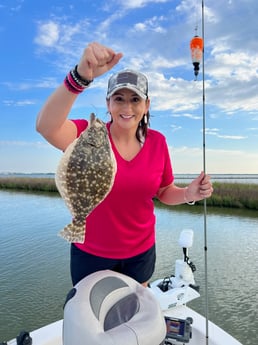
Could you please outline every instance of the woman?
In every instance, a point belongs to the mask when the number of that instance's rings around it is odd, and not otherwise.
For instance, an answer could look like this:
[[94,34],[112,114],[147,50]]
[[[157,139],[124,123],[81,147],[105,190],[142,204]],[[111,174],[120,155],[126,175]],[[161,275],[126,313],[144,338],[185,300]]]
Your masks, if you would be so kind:
[[[112,119],[107,125],[112,146],[117,162],[117,171],[113,187],[109,195],[93,211],[87,218],[87,230],[84,244],[75,243],[71,244],[71,277],[74,285],[80,280],[89,274],[102,269],[110,269],[126,274],[146,286],[153,273],[155,265],[155,221],[153,197],[157,197],[161,202],[170,205],[194,202],[211,196],[213,190],[210,177],[202,173],[185,188],[178,187],[173,183],[174,179],[165,137],[160,133],[148,128],[150,101],[148,97],[148,80],[142,73],[130,70],[124,70],[112,76],[109,80],[107,95],[107,107]],[[77,96],[88,87],[94,79],[113,68],[122,57],[122,53],[116,53],[111,49],[95,42],[87,46],[78,65],[67,75],[63,84],[59,86],[49,98],[38,115],[37,124],[37,130],[54,146],[64,151],[72,141],[76,139],[89,123],[85,120],[69,120],[67,117]]]

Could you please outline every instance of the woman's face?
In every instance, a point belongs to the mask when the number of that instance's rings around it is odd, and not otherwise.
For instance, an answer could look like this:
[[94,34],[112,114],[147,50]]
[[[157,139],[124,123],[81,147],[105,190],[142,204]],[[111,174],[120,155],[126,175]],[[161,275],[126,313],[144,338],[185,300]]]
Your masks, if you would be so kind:
[[150,103],[149,99],[145,100],[143,99],[134,92],[128,89],[124,88],[114,93],[107,102],[108,111],[109,111],[112,117],[113,123],[118,125],[124,128],[128,128],[128,129],[133,127],[137,128],[139,123],[145,114],[148,112]]

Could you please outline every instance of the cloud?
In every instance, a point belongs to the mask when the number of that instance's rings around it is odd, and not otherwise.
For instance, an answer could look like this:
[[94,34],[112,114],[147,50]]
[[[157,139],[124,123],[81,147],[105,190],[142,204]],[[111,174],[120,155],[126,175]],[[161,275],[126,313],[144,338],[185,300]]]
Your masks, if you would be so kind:
[[[99,22],[97,27],[93,16],[87,19],[79,19],[75,22],[68,18],[53,18],[46,22],[39,22],[38,34],[35,40],[42,48],[50,48],[60,55],[60,60],[55,61],[62,72],[68,66],[70,61],[77,61],[84,48],[83,43],[98,39],[106,45],[123,52],[124,56],[119,65],[120,68],[129,67],[139,69],[148,75],[150,83],[150,93],[153,111],[166,111],[189,114],[201,111],[202,90],[201,71],[197,82],[193,82],[193,69],[190,59],[189,42],[197,21],[200,30],[201,6],[197,6],[196,0],[184,0],[176,7],[176,11],[168,11],[162,14],[148,16],[148,12],[141,23],[130,14],[134,9],[140,9],[152,3],[158,5],[169,1],[122,0],[109,2],[105,9],[106,13],[102,16],[103,20]],[[252,1],[247,6],[241,3],[236,6],[234,2],[225,2],[221,0],[212,3],[212,7],[205,5],[205,73],[206,106],[217,108],[217,113],[223,112],[232,115],[237,112],[244,111],[251,116],[258,110],[258,54],[255,48],[251,55],[245,47],[251,47],[253,43],[253,16],[244,24],[243,31],[239,29],[239,18],[246,17],[253,6],[258,9],[257,4]],[[105,83],[98,83],[104,88],[106,84],[106,76],[104,76]]]
[[[212,149],[206,149],[206,169],[209,174],[247,174],[246,167],[248,167],[248,174],[257,174],[258,168],[258,154],[249,152],[242,150],[234,150]],[[170,155],[172,160],[174,172],[175,174],[186,173],[199,173],[203,168],[203,150],[200,148],[183,146],[185,147],[170,147]]]
[[39,23],[38,29],[38,33],[35,39],[35,43],[36,43],[41,46],[47,47],[51,47],[55,45],[58,41],[60,36],[60,31],[59,26],[56,22],[52,21],[49,21],[45,23]]
[[26,147],[39,148],[44,148],[49,149],[49,144],[46,142],[37,142],[19,141],[2,141],[4,140],[0,141],[0,147],[7,148],[22,148]]
[[[62,18],[54,18],[47,21],[39,21],[37,24],[37,34],[34,40],[35,43],[42,48],[51,49],[59,53],[64,55],[70,53],[77,53],[77,49],[73,49],[77,46],[77,41],[79,41],[82,36],[84,32],[87,32],[88,23],[87,19],[78,20],[76,23],[68,22]],[[74,36],[77,37],[73,42]],[[80,46],[81,49],[81,43]]]
[[177,118],[175,117],[183,118],[183,117],[194,120],[201,120],[202,118],[203,117],[198,115],[187,113],[176,113],[178,114],[173,113],[172,117],[173,117]]
[[126,1],[122,0],[118,0],[120,1],[117,1],[123,8],[128,9],[134,9],[143,7],[152,3],[165,3],[169,1],[170,0],[130,0]]
[[242,140],[247,138],[247,136],[237,135],[217,135],[218,138],[220,138],[234,140]]
[[202,93],[201,87],[201,83],[197,82],[189,83],[190,82],[181,78],[176,78],[170,77],[169,79],[162,73],[158,72],[152,72],[148,74],[150,82],[150,94],[152,101],[152,109],[162,111],[168,110],[172,111],[176,114],[179,112],[187,112],[197,110],[200,106],[200,102]]
[[3,104],[6,106],[16,106],[20,107],[32,105],[36,104],[36,101],[34,100],[30,100],[26,99],[28,100],[22,100],[18,101],[12,100],[3,100]]
[[218,138],[224,139],[237,140],[242,140],[247,138],[246,136],[240,135],[231,135],[221,134],[219,133],[219,129],[215,128],[206,128],[205,132],[207,136],[208,135],[215,136]]
[[[224,79],[227,77],[233,77],[238,80],[246,81],[258,76],[258,56],[255,54],[251,56],[244,52],[223,52],[214,54],[214,50],[210,55],[214,57],[211,68],[212,66],[218,67],[215,69],[210,68],[208,73],[219,79]],[[222,64],[223,68],[221,69],[218,68]]]
[[170,125],[171,129],[172,129],[172,133],[176,132],[177,131],[182,129],[182,127],[180,126],[174,125]]
[[142,31],[153,31],[159,33],[166,33],[166,28],[161,26],[160,23],[161,22],[165,20],[164,16],[160,16],[160,17],[155,16],[143,22],[137,23],[134,26],[134,30],[137,32]]
[[28,80],[18,83],[20,82],[12,82],[14,81],[8,82],[6,82],[0,83],[9,89],[12,90],[18,90],[22,91],[27,90],[39,88],[43,88],[47,89],[50,88],[52,89],[57,87],[57,86],[61,83],[54,78],[50,77],[48,78],[44,78],[40,80]]

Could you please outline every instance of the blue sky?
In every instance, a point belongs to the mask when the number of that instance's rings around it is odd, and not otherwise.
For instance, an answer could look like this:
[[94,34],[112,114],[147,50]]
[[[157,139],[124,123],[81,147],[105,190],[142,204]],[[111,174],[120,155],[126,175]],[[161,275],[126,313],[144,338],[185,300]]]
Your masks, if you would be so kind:
[[[54,172],[62,154],[45,141],[35,130],[35,123],[38,112],[48,96],[63,80],[68,71],[77,63],[88,42],[97,41],[123,53],[124,57],[114,71],[128,67],[141,70],[149,77],[151,104],[151,127],[161,131],[167,138],[175,173],[198,173],[203,168],[202,101],[202,72],[194,82],[189,44],[198,25],[198,33],[201,37],[201,0],[117,0],[99,1],[85,0],[67,1],[4,0],[0,5],[1,70],[0,87],[0,172]],[[258,39],[257,22],[258,0],[205,0],[205,85],[206,107],[206,168],[209,173],[258,173]],[[89,89],[79,96],[70,114],[70,118],[87,118],[93,110],[103,121],[108,121],[105,103],[105,93],[109,73],[97,79]]]

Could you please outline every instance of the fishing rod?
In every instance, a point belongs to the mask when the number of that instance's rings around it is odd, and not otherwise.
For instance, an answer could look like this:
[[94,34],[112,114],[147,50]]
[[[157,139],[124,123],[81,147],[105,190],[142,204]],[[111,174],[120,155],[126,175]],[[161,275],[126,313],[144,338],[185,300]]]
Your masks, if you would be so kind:
[[[195,82],[198,76],[200,67],[200,63],[202,62],[202,128],[203,136],[202,140],[203,144],[203,170],[206,175],[206,126],[205,87],[205,71],[204,45],[205,47],[204,40],[205,33],[204,20],[204,0],[202,0],[201,9],[202,34],[200,38],[197,33],[198,29],[198,23],[197,14],[198,8],[196,5],[196,18],[195,35],[190,43],[192,61],[194,68]],[[205,307],[206,329],[206,344],[208,345],[209,332],[208,325],[208,276],[207,243],[207,206],[206,199],[204,199],[204,212],[203,210],[204,218],[204,251],[205,285]]]
[[[202,8],[201,12],[202,22],[202,37],[203,41],[202,64],[202,111],[203,129],[202,127],[203,133],[203,169],[205,175],[206,173],[206,115],[205,84],[205,63],[204,65],[205,58],[204,56],[205,38],[204,11],[204,0],[202,0]],[[208,261],[207,254],[208,250],[207,239],[207,203],[205,198],[204,200],[204,215],[203,219],[204,223],[204,253],[205,287],[205,309],[206,331],[206,345],[210,344],[209,343],[209,326],[208,322],[209,318],[209,313],[208,290]]]

